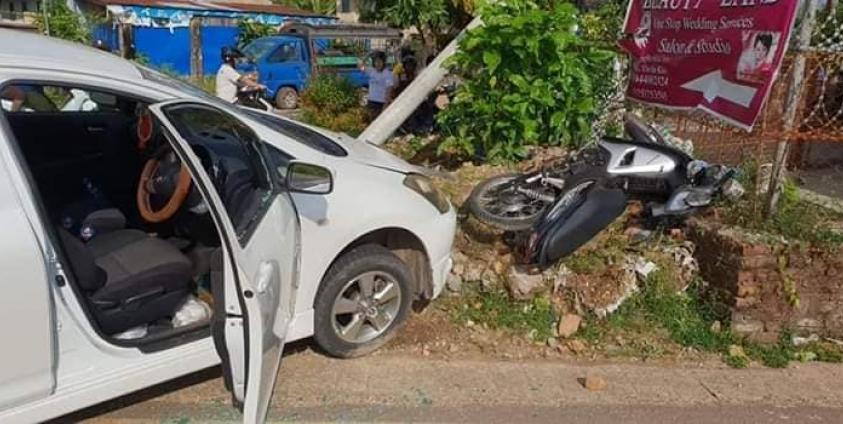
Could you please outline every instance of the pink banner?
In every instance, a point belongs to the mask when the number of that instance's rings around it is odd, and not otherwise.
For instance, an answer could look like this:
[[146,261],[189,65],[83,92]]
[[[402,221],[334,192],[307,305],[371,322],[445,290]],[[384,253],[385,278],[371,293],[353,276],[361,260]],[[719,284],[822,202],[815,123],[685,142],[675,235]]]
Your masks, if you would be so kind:
[[619,43],[633,58],[632,72],[627,92],[629,98],[657,106],[676,109],[699,108],[742,128],[751,129],[760,113],[776,77],[789,42],[798,4],[798,0],[631,0],[624,27],[625,38]]

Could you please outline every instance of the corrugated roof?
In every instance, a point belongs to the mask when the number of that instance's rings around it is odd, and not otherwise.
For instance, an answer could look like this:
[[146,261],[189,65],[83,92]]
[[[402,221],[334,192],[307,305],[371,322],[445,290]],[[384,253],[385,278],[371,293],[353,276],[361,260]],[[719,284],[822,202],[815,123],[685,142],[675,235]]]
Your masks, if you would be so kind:
[[273,4],[263,4],[230,2],[208,1],[198,0],[86,0],[94,4],[105,6],[114,5],[165,8],[190,9],[203,10],[216,10],[242,12],[274,14],[275,15],[300,16],[315,17],[332,17],[314,13],[291,7]]

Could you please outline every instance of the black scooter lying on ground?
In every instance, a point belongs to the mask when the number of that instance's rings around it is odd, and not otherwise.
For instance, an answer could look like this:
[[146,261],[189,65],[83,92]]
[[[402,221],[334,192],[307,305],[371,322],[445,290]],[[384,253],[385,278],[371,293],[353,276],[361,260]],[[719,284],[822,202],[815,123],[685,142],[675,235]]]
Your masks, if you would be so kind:
[[734,178],[736,171],[722,165],[712,165],[695,159],[666,140],[657,129],[632,114],[626,114],[624,126],[631,139],[604,137],[594,146],[587,147],[562,164],[527,174],[498,176],[481,182],[473,191],[468,201],[470,210],[481,221],[509,232],[521,251],[525,262],[546,268],[573,252],[594,237],[622,214],[631,200],[640,201],[646,206],[645,213],[649,219],[681,219],[711,204],[724,191],[736,196],[744,191]]

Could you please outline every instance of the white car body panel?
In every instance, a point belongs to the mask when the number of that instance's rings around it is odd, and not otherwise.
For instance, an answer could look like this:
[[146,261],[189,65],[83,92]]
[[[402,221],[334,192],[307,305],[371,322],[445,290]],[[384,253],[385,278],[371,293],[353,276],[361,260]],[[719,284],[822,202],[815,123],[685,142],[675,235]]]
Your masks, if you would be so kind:
[[[314,163],[332,170],[335,183],[334,192],[325,196],[292,194],[301,222],[301,257],[299,286],[295,296],[295,309],[287,331],[288,342],[313,335],[313,302],[320,283],[329,266],[344,249],[363,235],[386,228],[404,229],[420,240],[429,261],[433,296],[441,292],[451,265],[450,254],[456,223],[454,208],[443,214],[438,212],[429,201],[403,185],[404,172],[426,172],[371,145],[362,145],[350,138],[319,130],[347,148],[349,157],[334,157],[323,154],[263,126],[241,113],[236,116],[246,122],[266,141],[301,161]],[[42,421],[218,364],[219,360],[210,337],[153,353],[145,353],[136,348],[123,348],[107,342],[95,331],[70,287],[54,284],[53,278],[61,269],[47,269],[48,281],[52,292],[56,329],[51,355],[58,360],[54,370],[55,390],[48,396],[11,407],[0,407],[0,422],[27,422]],[[176,99],[203,99],[197,96],[143,79],[135,66],[108,53],[65,42],[0,28],[0,85],[12,80],[51,82],[120,92],[158,102]],[[52,251],[39,219],[28,185],[4,136],[6,129],[0,126],[0,151],[8,176],[0,172],[0,178],[10,178],[26,217],[32,222],[33,233],[43,253]],[[0,201],[7,205],[7,193],[0,191]],[[44,355],[40,350],[31,355]],[[0,384],[5,375],[0,371]]]

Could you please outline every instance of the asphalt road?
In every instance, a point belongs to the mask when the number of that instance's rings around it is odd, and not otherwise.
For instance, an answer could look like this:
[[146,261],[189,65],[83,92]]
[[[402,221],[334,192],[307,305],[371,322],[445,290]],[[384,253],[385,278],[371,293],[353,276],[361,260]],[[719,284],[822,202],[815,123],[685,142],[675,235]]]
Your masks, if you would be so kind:
[[[514,422],[569,423],[843,423],[843,366],[830,364],[796,364],[785,370],[758,368],[734,370],[717,363],[673,365],[603,364],[553,361],[507,362],[479,359],[437,359],[388,353],[347,361],[333,360],[310,351],[285,356],[270,418],[270,422],[456,422],[509,423]],[[63,421],[86,419],[89,423],[191,422],[237,422],[241,417],[230,405],[216,368],[87,410]],[[580,380],[589,374],[601,376],[608,384],[603,391],[590,391],[583,387]]]

